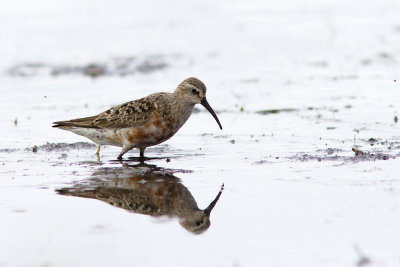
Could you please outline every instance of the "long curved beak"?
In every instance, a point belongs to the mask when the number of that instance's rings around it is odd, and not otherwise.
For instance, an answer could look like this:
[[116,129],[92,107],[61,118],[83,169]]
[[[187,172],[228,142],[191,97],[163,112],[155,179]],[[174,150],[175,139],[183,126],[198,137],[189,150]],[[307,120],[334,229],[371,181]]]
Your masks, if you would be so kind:
[[221,188],[217,196],[216,197],[204,211],[204,213],[208,216],[210,216],[210,214],[212,210],[218,201],[224,189],[224,184],[222,184]]
[[222,127],[220,122],[217,116],[209,104],[206,98],[204,97],[200,104],[204,106],[211,114],[217,122],[221,130],[222,130]]

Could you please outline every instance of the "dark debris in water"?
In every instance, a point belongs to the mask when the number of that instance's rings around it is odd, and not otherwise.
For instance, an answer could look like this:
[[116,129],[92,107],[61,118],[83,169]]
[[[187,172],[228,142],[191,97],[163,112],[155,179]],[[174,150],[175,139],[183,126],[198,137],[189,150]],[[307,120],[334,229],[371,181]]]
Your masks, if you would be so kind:
[[332,155],[332,154],[336,153],[336,154],[340,152],[344,152],[344,150],[336,148],[329,148],[325,149],[318,149],[317,152],[321,153],[321,152],[328,155]]
[[384,160],[393,159],[397,157],[381,152],[374,152],[374,153],[362,151],[356,148],[352,148],[352,150],[355,154],[354,156],[342,155],[339,153],[344,151],[340,149],[329,148],[325,150],[317,150],[316,152],[323,153],[314,155],[309,153],[299,153],[288,158],[291,160],[304,162],[309,161],[316,161],[320,162],[325,161],[340,161],[344,163],[356,163],[362,161],[367,161]]
[[394,157],[390,155],[381,153],[379,152],[375,153],[365,152],[360,150],[356,148],[352,148],[352,150],[355,154],[355,156],[357,159],[366,160],[387,160]]
[[258,111],[255,113],[259,114],[264,115],[276,114],[284,112],[293,112],[298,111],[298,109],[292,108],[284,108],[280,109],[270,109]]
[[[92,143],[84,142],[78,142],[69,144],[65,143],[48,143],[44,145],[39,146],[35,145],[22,150],[35,153],[42,151],[49,152],[53,152],[55,151],[60,152],[72,150],[87,149],[93,150],[98,148],[98,146]],[[5,149],[0,149],[0,153],[13,153],[17,151],[20,151],[22,149],[10,148],[3,148]],[[64,158],[66,157],[66,154],[62,154],[61,157]]]
[[49,74],[53,76],[76,74],[87,76],[94,78],[102,76],[122,76],[133,75],[137,73],[149,73],[162,70],[169,66],[167,56],[149,56],[145,57],[123,57],[113,58],[110,60],[103,62],[93,62],[79,65],[59,64],[37,63],[24,63],[15,65],[8,69],[8,74],[17,77],[26,77],[35,76],[43,74]]
[[0,153],[12,153],[16,151],[18,149],[13,148],[9,149],[10,148],[6,148],[4,149],[0,149]]
[[49,143],[44,145],[38,146],[35,145],[33,148],[29,148],[27,149],[34,152],[43,151],[49,152],[58,151],[66,151],[73,150],[78,149],[76,150],[83,149],[96,149],[99,147],[96,145],[91,143],[83,142],[78,142],[69,144],[65,143]]
[[272,161],[264,160],[260,160],[252,163],[254,164],[252,165],[261,165],[265,164],[272,163]]
[[311,161],[319,161],[317,162],[326,161],[337,161],[341,159],[343,159],[346,157],[341,157],[337,155],[314,155],[307,153],[299,153],[299,154],[289,157],[290,160],[298,161],[302,162]]

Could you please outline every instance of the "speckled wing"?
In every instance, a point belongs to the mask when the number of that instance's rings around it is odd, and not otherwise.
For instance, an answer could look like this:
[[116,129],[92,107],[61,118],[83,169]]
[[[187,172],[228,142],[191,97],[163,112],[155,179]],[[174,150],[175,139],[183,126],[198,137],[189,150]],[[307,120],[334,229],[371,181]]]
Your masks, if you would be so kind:
[[149,101],[148,97],[128,102],[118,106],[112,108],[98,115],[90,124],[93,127],[109,129],[116,129],[132,127],[140,127],[145,125],[149,120],[152,116],[155,109],[156,109],[154,101]]
[[79,197],[97,199],[107,203],[114,206],[128,210],[132,212],[144,214],[154,216],[159,216],[164,214],[162,210],[153,200],[151,196],[144,190],[137,189],[139,190],[120,188],[99,187],[90,189],[84,187],[82,188],[65,188],[57,190],[59,194]]
[[128,102],[112,108],[95,116],[65,121],[54,122],[53,128],[62,126],[90,128],[105,129],[118,129],[132,127],[140,127],[145,125],[149,120],[151,118],[156,107],[154,99],[158,98],[154,95],[149,95],[151,96]]

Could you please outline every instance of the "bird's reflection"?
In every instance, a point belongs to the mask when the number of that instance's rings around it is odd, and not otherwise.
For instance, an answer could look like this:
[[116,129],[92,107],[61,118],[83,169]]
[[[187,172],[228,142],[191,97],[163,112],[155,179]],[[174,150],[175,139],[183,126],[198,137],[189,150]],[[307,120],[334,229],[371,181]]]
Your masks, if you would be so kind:
[[88,198],[97,199],[118,207],[137,213],[158,217],[159,216],[165,216],[178,218],[179,223],[187,230],[193,233],[198,234],[202,233],[208,229],[210,225],[210,214],[222,193],[224,185],[223,184],[215,199],[203,210],[199,209],[195,200],[190,192],[174,174],[174,170],[167,170],[151,165],[141,163],[133,167],[111,168],[100,168],[94,173],[92,178],[81,182],[71,187],[64,188],[57,190],[58,194]]

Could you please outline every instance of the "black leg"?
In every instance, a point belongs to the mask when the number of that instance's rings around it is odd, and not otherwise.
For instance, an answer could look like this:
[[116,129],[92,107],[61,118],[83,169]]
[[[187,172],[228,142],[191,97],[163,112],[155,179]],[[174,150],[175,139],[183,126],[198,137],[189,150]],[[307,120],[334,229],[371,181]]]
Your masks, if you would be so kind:
[[144,154],[145,148],[140,148],[140,158],[144,158]]
[[126,146],[124,147],[123,145],[121,152],[117,158],[118,160],[122,160],[122,156],[131,149],[132,149],[132,147]]

